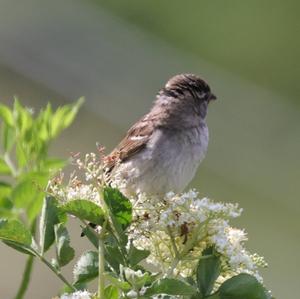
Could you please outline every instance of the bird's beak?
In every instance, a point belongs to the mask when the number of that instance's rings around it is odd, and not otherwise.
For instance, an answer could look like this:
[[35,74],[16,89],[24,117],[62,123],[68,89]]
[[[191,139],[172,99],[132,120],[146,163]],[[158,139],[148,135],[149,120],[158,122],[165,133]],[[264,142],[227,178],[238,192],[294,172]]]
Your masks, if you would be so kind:
[[209,101],[214,100],[218,99],[217,98],[212,92],[209,97]]

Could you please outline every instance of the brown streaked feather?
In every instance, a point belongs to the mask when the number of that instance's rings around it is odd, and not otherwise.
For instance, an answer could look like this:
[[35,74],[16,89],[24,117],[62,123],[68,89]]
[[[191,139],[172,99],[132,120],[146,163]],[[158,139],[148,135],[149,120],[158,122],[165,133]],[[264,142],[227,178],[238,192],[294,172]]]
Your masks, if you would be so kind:
[[152,118],[151,120],[148,114],[139,121],[129,129],[126,135],[119,144],[112,152],[111,154],[106,157],[106,165],[109,173],[114,168],[117,163],[125,161],[134,155],[142,150],[146,145],[148,141],[153,133],[154,129],[154,122]]

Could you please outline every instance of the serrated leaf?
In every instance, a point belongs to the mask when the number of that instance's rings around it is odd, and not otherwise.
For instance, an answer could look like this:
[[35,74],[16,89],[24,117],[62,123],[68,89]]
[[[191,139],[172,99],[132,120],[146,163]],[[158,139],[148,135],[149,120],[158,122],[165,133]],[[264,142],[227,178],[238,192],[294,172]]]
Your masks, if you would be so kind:
[[80,98],[75,104],[67,105],[60,107],[55,111],[52,117],[51,124],[51,134],[52,138],[56,137],[61,131],[69,126],[73,121],[78,112],[79,108],[80,108],[84,101],[84,98]]
[[0,104],[0,117],[7,125],[12,126],[14,125],[14,121],[12,111],[9,109],[10,108],[2,104]]
[[37,135],[38,133],[38,138],[44,142],[48,142],[51,138],[51,124],[52,112],[52,108],[50,103],[48,103],[45,109],[40,110],[40,111],[35,121],[35,125],[37,129],[38,127]]
[[100,206],[90,201],[82,199],[77,199],[79,200],[72,200],[62,205],[62,209],[67,213],[75,216],[79,218],[80,219],[89,221],[95,224],[102,225],[105,217],[103,211]]
[[119,273],[120,265],[125,265],[125,262],[122,254],[117,246],[106,245],[105,248],[105,258],[108,263],[111,267],[116,273]]
[[13,190],[12,195],[12,200],[17,208],[27,208],[32,201],[41,200],[45,194],[40,190],[44,190],[48,181],[48,174],[43,172],[33,172],[25,175],[16,186]]
[[11,170],[9,166],[7,164],[3,158],[0,158],[0,174],[6,175],[10,175],[11,174]]
[[10,195],[12,191],[12,189],[11,185],[5,182],[0,182],[0,201],[3,198],[8,198]]
[[24,149],[20,142],[16,144],[16,156],[18,164],[18,167],[21,168],[22,168],[27,164],[28,160],[27,154]]
[[129,262],[131,266],[134,266],[141,262],[141,261],[145,259],[150,255],[150,251],[146,250],[142,250],[138,249],[131,243],[128,255]]
[[160,294],[175,295],[187,296],[195,294],[197,291],[194,287],[180,280],[176,279],[167,278],[163,278],[156,281],[148,288],[146,289],[145,296],[151,296]]
[[30,232],[21,221],[13,219],[9,220],[4,219],[0,219],[0,239],[17,243],[30,246],[31,245],[32,237]]
[[[74,289],[67,285],[64,285],[62,289],[60,290],[59,294],[62,295],[68,293],[66,294],[70,294],[74,292]],[[83,291],[88,289],[87,284],[83,283],[81,284],[77,284],[73,286],[75,286],[77,290],[81,290]],[[55,299],[59,299],[57,298],[52,298]],[[96,298],[91,298],[94,299]]]
[[15,120],[15,124],[18,131],[21,135],[24,135],[25,133],[32,125],[33,120],[32,117],[26,108],[22,106],[18,99],[15,97],[13,113]]
[[220,299],[268,299],[267,295],[263,286],[258,282],[256,278],[246,273],[242,273],[227,280],[220,286],[218,292]]
[[121,226],[123,230],[124,229],[129,226],[132,220],[132,206],[129,200],[117,189],[109,187],[104,188],[104,199],[110,210],[112,215],[117,222],[119,226]]
[[13,205],[13,203],[8,199],[10,198],[4,197],[0,197],[0,210],[3,209],[9,210],[12,209]]
[[47,251],[54,242],[55,238],[55,233],[54,228],[55,224],[62,223],[66,223],[66,216],[64,212],[58,207],[58,204],[55,198],[47,196],[44,200],[40,221],[40,246],[42,255]]
[[31,246],[22,244],[16,242],[10,241],[3,241],[6,245],[22,253],[34,256],[37,255],[34,252],[33,248]]
[[15,211],[12,211],[13,205],[13,204],[9,197],[9,192],[10,194],[11,189],[1,188],[1,182],[0,185],[0,218],[16,218]]
[[210,248],[204,251],[202,256],[199,261],[196,272],[197,279],[197,283],[199,290],[203,297],[204,297],[210,294],[213,289],[216,280],[220,274],[220,258],[213,254],[213,250],[214,249]]
[[113,285],[125,292],[130,290],[131,289],[131,285],[128,282],[120,280],[119,278],[114,276],[110,273],[111,274],[105,273],[105,278]]
[[13,204],[10,198],[11,193],[12,189],[11,185],[8,184],[4,182],[0,182],[0,218],[10,219],[12,218],[16,218],[17,214],[15,210],[11,209],[13,208]]
[[111,285],[107,287],[106,286],[104,293],[104,298],[109,299],[119,299],[119,292],[117,287]]
[[74,277],[74,284],[76,285],[81,283],[85,283],[91,280],[92,280],[98,276],[98,253],[94,251],[87,251],[80,257],[75,266],[73,271]]
[[82,227],[82,232],[81,236],[86,236],[90,242],[94,245],[94,247],[98,249],[98,241],[99,241],[98,239],[92,231],[90,230],[94,229],[88,226],[85,227]]
[[5,153],[9,152],[12,148],[13,145],[15,141],[16,136],[15,135],[15,129],[11,127],[5,123],[3,123],[2,126],[2,138],[3,148]]
[[65,226],[61,223],[54,225],[56,248],[57,260],[60,267],[62,267],[66,265],[73,259],[75,255],[75,251],[74,250],[70,245],[70,238],[67,230]]

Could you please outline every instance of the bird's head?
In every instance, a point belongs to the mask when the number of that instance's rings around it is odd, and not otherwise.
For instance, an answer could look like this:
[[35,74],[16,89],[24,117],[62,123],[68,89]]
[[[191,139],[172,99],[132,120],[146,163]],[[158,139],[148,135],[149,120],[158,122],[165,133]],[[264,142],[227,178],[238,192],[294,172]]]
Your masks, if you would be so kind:
[[158,101],[160,97],[163,104],[168,105],[168,103],[173,103],[180,109],[185,108],[195,112],[205,118],[207,110],[208,103],[213,100],[216,100],[216,96],[212,93],[210,88],[206,81],[197,76],[193,74],[179,74],[169,79],[164,88],[159,92],[158,97]]

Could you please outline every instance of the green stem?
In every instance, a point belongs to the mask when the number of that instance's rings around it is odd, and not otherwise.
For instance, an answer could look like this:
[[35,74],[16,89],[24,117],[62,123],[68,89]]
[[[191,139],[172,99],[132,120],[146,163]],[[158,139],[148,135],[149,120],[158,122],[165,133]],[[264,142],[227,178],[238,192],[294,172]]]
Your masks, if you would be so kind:
[[[28,288],[33,267],[34,257],[34,256],[29,255],[31,256],[28,256],[23,274],[22,280],[19,288],[17,293],[15,297],[15,299],[22,299],[24,296]],[[31,229],[32,236],[35,237],[36,231],[36,220],[32,222]]]
[[175,257],[175,258],[179,258],[180,255],[178,249],[176,245],[176,243],[170,228],[168,226],[168,232],[171,240],[171,244],[174,251]]
[[37,255],[43,263],[49,267],[58,277],[59,278],[72,290],[75,291],[77,290],[72,284],[68,282],[66,278],[49,262],[42,256],[38,253],[36,253]]
[[22,281],[17,293],[15,297],[15,299],[21,299],[23,298],[28,287],[33,266],[34,258],[35,257],[30,255],[27,259],[25,269],[24,269]]
[[102,238],[100,237],[99,236],[98,255],[98,298],[101,299],[105,299],[104,294],[105,284],[105,280],[104,273],[105,267],[104,248],[104,243]]
[[174,270],[178,264],[180,260],[180,254],[176,245],[176,243],[170,228],[168,226],[168,232],[171,240],[171,244],[174,252],[174,259],[167,273],[167,276],[172,276]]
[[173,272],[176,267],[180,261],[181,260],[175,257],[167,273],[166,277],[168,277],[173,276]]

